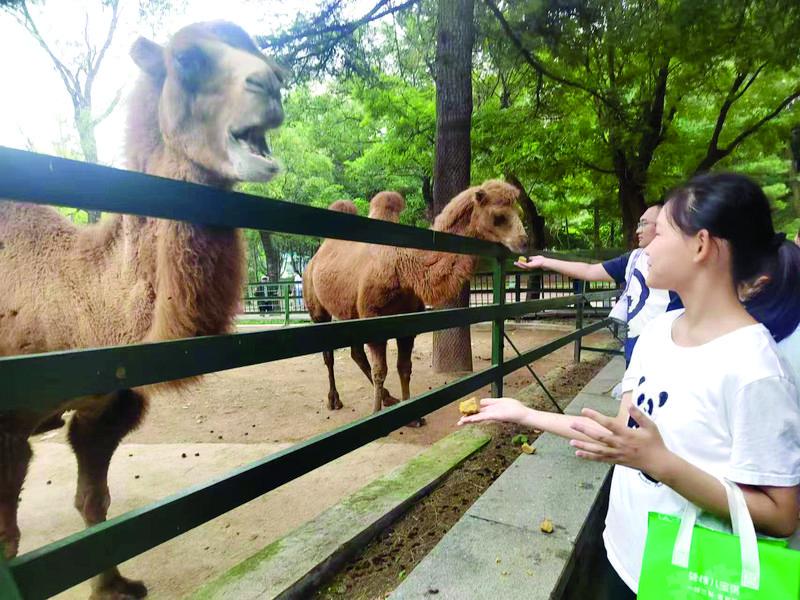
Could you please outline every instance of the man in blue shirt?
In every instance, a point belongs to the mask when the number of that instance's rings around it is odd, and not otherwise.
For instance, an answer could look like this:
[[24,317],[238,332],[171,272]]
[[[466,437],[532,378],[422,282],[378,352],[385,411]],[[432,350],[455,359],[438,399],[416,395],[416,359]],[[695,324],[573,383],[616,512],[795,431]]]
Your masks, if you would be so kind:
[[682,307],[680,299],[674,292],[649,288],[646,284],[646,279],[649,268],[648,258],[645,249],[655,236],[655,222],[661,207],[656,205],[648,208],[639,220],[636,232],[639,248],[603,263],[589,263],[559,260],[542,256],[532,256],[525,263],[519,262],[514,264],[524,269],[542,269],[554,271],[575,279],[587,281],[600,281],[615,282],[625,288],[621,296],[611,315],[627,323],[628,329],[628,337],[625,344],[625,358],[628,365],[638,337],[647,322],[667,311]]

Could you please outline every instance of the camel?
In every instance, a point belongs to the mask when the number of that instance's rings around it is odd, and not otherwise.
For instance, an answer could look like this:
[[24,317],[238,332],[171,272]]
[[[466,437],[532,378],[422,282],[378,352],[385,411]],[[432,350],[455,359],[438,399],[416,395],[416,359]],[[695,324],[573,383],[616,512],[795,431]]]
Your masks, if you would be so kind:
[[[437,307],[452,301],[475,272],[477,258],[472,256],[328,239],[324,241],[305,269],[303,280],[304,300],[314,323],[392,315],[423,311],[426,305]],[[499,180],[490,180],[462,192],[450,201],[434,222],[432,230],[499,242],[518,253],[526,249],[527,236],[516,209],[517,188]],[[398,402],[384,387],[387,372],[386,341],[368,343],[371,365],[362,346],[351,346],[351,357],[373,385],[373,413]],[[400,377],[402,401],[409,400],[414,336],[397,339],[397,369]],[[403,197],[393,192],[382,192],[371,201],[370,216],[396,221],[404,205]],[[322,354],[329,376],[328,410],[343,408],[335,383],[333,351],[326,351]],[[330,209],[352,212],[345,201],[337,201]],[[421,420],[410,425],[424,424]]]
[[[231,332],[244,278],[243,246],[238,231],[146,217],[115,215],[89,226],[75,226],[52,208],[0,200],[0,278],[7,283],[0,297],[0,356],[154,341]],[[229,189],[241,181],[269,181],[280,169],[267,150],[265,131],[280,125],[284,116],[280,95],[284,75],[278,66],[261,54],[250,36],[232,22],[195,23],[178,31],[165,47],[139,37],[130,53],[141,72],[130,99],[126,145],[127,167],[145,173]],[[88,527],[105,521],[110,502],[107,475],[110,460],[122,438],[142,422],[151,389],[146,388],[65,400],[56,410],[44,415],[30,410],[0,413],[0,536],[6,557],[16,556],[21,535],[17,523],[17,502],[32,454],[28,438],[34,433],[61,424],[64,411],[72,411],[68,438],[77,458],[78,475],[75,505]],[[126,579],[115,566],[92,579],[92,599],[143,598],[148,591],[142,582]],[[163,387],[186,385],[184,380]]]

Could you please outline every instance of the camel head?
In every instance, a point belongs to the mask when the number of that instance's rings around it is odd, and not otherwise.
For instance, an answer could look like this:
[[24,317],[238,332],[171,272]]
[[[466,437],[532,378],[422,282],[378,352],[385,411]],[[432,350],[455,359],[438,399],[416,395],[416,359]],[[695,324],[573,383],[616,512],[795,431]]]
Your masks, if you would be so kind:
[[433,229],[475,237],[488,241],[500,243],[516,253],[524,253],[527,249],[527,235],[518,211],[517,201],[519,190],[506,182],[498,180],[489,180],[478,186],[469,188],[455,197],[435,220]]
[[164,144],[171,154],[190,161],[221,180],[233,183],[241,181],[268,181],[279,171],[278,163],[270,155],[265,138],[266,131],[280,125],[284,117],[280,94],[285,74],[278,66],[260,52],[253,40],[244,30],[229,22],[217,21],[192,24],[178,31],[165,47],[140,37],[131,48],[131,56],[160,95],[158,99],[158,126]]

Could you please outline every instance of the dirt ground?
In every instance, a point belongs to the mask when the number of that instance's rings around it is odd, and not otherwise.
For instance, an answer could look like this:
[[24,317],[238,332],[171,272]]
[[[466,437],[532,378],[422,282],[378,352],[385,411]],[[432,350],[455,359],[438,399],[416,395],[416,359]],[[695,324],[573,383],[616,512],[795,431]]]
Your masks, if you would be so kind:
[[[337,386],[345,409],[329,413],[323,404],[327,395],[327,373],[319,354],[211,374],[189,392],[153,398],[145,424],[125,440],[112,461],[109,484],[112,496],[111,517],[161,499],[188,486],[204,482],[305,439],[337,427],[371,412],[371,386],[349,356],[349,350],[336,351]],[[400,465],[453,430],[459,415],[456,402],[429,415],[426,428],[401,429],[122,565],[125,575],[146,581],[152,598],[180,598],[383,474]],[[19,506],[23,553],[81,529],[82,523],[72,504],[75,481],[75,461],[66,443],[66,429],[41,435],[34,443],[34,458]],[[431,334],[419,335],[413,356],[412,395],[452,382],[456,375],[433,374],[431,370]],[[571,330],[570,323],[508,324],[510,336],[520,350],[538,346]],[[473,326],[473,351],[475,371],[490,366],[491,336],[489,325]],[[540,376],[572,361],[571,344],[532,365]],[[506,395],[531,383],[531,375],[524,368],[506,377]],[[88,597],[88,584],[79,585],[57,597],[73,599]],[[612,339],[607,332],[597,332],[584,342],[595,347]],[[391,369],[386,385],[394,395],[400,394],[397,374]],[[391,342],[388,360],[394,366],[397,353]],[[479,394],[489,395],[488,387]],[[514,355],[508,347],[505,356]]]

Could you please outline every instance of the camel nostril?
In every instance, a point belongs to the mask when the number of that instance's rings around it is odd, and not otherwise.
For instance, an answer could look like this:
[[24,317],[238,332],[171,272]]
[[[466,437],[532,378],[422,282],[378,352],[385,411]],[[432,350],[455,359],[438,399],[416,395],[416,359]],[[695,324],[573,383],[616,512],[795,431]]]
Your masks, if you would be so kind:
[[267,86],[266,82],[258,79],[254,77],[248,77],[245,82],[245,87],[250,91],[263,94],[268,92]]

